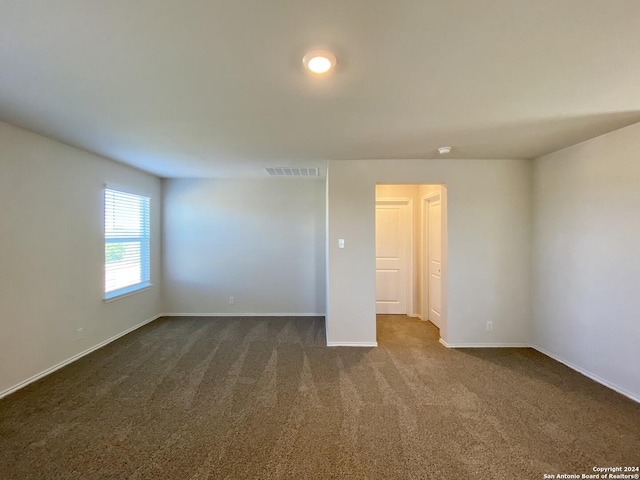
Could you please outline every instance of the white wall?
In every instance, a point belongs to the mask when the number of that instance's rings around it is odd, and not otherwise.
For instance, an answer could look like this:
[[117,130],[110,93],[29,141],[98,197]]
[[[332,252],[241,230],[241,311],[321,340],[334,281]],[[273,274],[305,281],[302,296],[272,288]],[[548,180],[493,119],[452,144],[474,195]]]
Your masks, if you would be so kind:
[[[0,122],[0,394],[36,375],[160,313],[160,181],[156,177],[112,161]],[[130,187],[151,195],[152,224],[152,252],[151,275],[154,288],[108,303],[103,302],[104,282],[103,184],[106,182]],[[84,339],[76,340],[77,328],[84,328]]]
[[[165,311],[169,313],[296,314],[325,314],[325,184],[324,180],[267,178],[258,180],[194,180],[174,179],[164,181],[164,287]],[[235,297],[235,305],[228,305],[230,296]]]
[[533,274],[534,281],[533,344],[558,359],[639,400],[640,398],[640,125],[636,124],[537,159],[534,163],[534,221]]
[[[328,294],[327,329],[329,342],[370,344],[376,342],[375,304],[375,183],[446,184],[448,204],[448,295],[448,331],[440,333],[450,345],[483,344],[529,344],[530,299],[531,287],[530,235],[531,211],[531,160],[439,160],[357,160],[328,162]],[[337,249],[338,238],[345,238],[346,249]],[[494,331],[486,331],[487,320],[493,321]]]

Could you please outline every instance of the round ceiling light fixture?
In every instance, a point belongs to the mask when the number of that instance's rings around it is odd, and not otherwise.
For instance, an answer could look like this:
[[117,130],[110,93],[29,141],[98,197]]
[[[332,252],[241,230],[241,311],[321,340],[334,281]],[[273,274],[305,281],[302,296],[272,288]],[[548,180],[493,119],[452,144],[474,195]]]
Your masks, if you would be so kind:
[[322,50],[315,50],[306,54],[303,58],[303,64],[307,69],[316,74],[324,74],[329,72],[336,65],[336,57],[330,52]]
[[448,146],[444,146],[439,148],[438,149],[439,154],[443,155],[451,153],[452,147]]

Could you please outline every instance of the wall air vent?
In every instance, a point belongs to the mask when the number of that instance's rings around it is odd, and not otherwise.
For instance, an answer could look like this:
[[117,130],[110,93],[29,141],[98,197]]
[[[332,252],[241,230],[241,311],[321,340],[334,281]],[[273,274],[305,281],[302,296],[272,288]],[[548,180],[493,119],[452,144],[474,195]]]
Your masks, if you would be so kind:
[[287,177],[319,177],[319,168],[311,168],[277,167],[274,168],[265,168],[265,170],[270,176]]

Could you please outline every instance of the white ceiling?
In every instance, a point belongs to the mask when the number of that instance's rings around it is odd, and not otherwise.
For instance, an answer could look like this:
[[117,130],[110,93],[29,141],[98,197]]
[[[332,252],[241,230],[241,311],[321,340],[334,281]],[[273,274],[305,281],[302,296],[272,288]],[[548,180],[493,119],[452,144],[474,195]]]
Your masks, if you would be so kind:
[[[264,175],[264,166],[322,166],[325,159],[435,158],[437,146],[453,145],[452,158],[532,158],[640,120],[640,0],[206,0],[0,0],[0,119],[166,177],[233,177]],[[311,48],[329,48],[339,59],[333,75],[325,79],[313,78],[302,70],[301,57]]]

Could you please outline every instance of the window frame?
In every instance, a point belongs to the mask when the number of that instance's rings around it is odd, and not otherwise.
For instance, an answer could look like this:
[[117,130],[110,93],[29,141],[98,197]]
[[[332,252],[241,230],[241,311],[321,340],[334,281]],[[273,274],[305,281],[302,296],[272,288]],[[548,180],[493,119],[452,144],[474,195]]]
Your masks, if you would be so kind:
[[[152,199],[151,195],[144,194],[132,189],[112,184],[104,183],[102,191],[102,215],[103,237],[103,301],[108,302],[116,300],[148,289],[154,285],[151,282],[151,203]],[[140,236],[131,236],[113,237],[107,238],[106,215],[107,204],[106,199],[108,190],[135,196],[147,201],[146,202],[146,208],[141,208],[142,222],[143,229]],[[106,293],[106,282],[107,266],[106,257],[108,244],[116,244],[119,243],[140,243],[140,276],[141,280],[138,284],[124,286]]]

